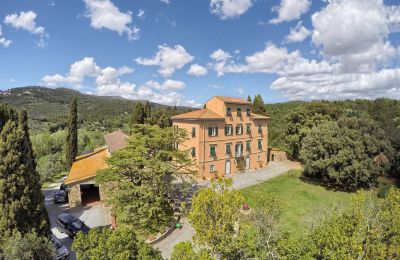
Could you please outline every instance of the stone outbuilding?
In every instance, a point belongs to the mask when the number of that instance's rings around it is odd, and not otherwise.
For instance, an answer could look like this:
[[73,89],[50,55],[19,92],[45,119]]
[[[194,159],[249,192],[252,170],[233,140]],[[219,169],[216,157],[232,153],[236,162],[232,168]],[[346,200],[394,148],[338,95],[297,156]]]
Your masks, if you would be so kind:
[[269,161],[284,161],[288,160],[286,152],[280,149],[276,148],[269,148]]
[[69,207],[72,208],[84,205],[90,205],[91,203],[102,202],[104,201],[104,187],[97,185],[95,179],[97,172],[108,167],[106,160],[114,152],[122,149],[127,146],[129,136],[120,131],[115,131],[104,136],[107,145],[96,148],[91,152],[77,157],[73,163],[65,183],[68,187],[69,203]]

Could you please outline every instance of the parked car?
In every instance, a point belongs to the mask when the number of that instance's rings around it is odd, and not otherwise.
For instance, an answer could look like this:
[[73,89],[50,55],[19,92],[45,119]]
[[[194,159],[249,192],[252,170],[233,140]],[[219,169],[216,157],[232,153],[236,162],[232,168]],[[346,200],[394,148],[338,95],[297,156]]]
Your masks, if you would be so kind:
[[56,190],[54,193],[54,203],[63,203],[67,202],[67,193],[63,190]]
[[51,241],[55,247],[56,251],[56,255],[55,259],[58,260],[65,260],[69,258],[69,255],[70,253],[66,246],[56,237],[52,234],[51,237]]
[[57,218],[56,225],[57,223],[57,228],[60,232],[65,233],[72,238],[76,236],[79,232],[84,232],[82,233],[87,234],[89,232],[90,228],[82,221],[76,217],[68,213],[60,214]]

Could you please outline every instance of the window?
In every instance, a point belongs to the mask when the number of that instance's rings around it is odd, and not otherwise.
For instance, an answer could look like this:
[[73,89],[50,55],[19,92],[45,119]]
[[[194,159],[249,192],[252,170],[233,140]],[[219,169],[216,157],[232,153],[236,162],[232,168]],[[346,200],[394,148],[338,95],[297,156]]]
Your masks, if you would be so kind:
[[232,112],[230,107],[227,108],[227,114],[226,112],[227,116],[231,116]]
[[247,108],[246,111],[247,116],[251,116],[251,109],[249,108]]
[[262,141],[260,138],[258,141],[258,149],[261,150],[262,150]]
[[240,124],[236,126],[236,135],[240,135],[243,134],[243,128],[242,124]]
[[249,134],[251,133],[251,124],[246,124],[246,133]]
[[194,157],[196,156],[196,149],[193,147],[191,150],[191,156]]
[[246,151],[249,152],[251,151],[251,141],[246,141]]
[[215,126],[211,126],[208,128],[209,136],[217,136],[218,134],[218,128]]
[[237,116],[242,116],[242,110],[239,106],[237,109]]
[[216,146],[215,145],[211,145],[210,148],[210,156],[212,156],[212,157],[216,156]]
[[259,135],[262,135],[263,131],[262,130],[262,125],[258,125],[258,131]]
[[215,172],[216,170],[215,165],[210,165],[210,172]]
[[195,137],[196,135],[196,128],[194,127],[192,127],[192,137]]
[[226,125],[225,128],[225,136],[228,136],[232,135],[233,131],[233,126],[231,125]]
[[236,156],[242,156],[243,152],[243,144],[241,143],[237,143],[239,144],[236,144],[235,148],[235,152]]
[[231,153],[231,144],[229,143],[230,144],[226,144],[226,154],[230,155]]
[[258,155],[257,157],[257,161],[260,162],[261,160],[261,155]]

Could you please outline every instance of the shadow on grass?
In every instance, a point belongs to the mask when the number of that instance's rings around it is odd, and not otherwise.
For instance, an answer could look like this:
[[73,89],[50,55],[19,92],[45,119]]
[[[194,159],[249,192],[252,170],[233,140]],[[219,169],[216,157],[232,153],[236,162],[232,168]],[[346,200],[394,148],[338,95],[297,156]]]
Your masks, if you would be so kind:
[[329,191],[340,192],[353,193],[359,190],[368,190],[372,188],[377,187],[375,183],[374,186],[370,187],[369,186],[353,188],[346,188],[348,189],[338,186],[337,184],[325,182],[323,180],[319,180],[308,176],[304,174],[304,171],[299,177],[300,180],[306,183],[313,185],[322,187]]

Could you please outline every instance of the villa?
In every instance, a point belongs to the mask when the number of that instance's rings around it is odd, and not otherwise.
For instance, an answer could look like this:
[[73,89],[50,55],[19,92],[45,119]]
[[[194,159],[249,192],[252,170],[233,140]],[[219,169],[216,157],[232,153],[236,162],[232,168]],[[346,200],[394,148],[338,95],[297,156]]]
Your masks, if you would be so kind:
[[189,150],[192,157],[196,162],[198,174],[198,178],[207,179],[234,174],[240,171],[265,167],[268,162],[268,121],[269,117],[252,113],[251,108],[252,103],[243,99],[230,97],[216,96],[207,101],[204,109],[178,115],[172,117],[172,120],[174,129],[185,129],[190,137],[181,145],[177,148],[184,150]]

